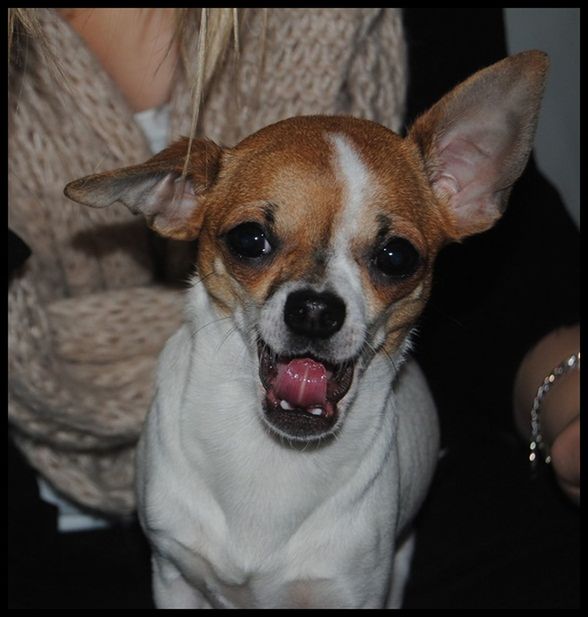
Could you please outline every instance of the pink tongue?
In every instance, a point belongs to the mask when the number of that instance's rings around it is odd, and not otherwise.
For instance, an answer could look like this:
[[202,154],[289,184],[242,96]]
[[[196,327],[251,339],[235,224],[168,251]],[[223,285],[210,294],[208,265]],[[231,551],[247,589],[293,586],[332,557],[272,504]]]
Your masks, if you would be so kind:
[[294,407],[306,407],[326,404],[327,390],[327,378],[325,366],[309,358],[293,359],[286,365],[280,364],[278,368],[278,374],[275,385],[275,394],[280,399],[285,400]]

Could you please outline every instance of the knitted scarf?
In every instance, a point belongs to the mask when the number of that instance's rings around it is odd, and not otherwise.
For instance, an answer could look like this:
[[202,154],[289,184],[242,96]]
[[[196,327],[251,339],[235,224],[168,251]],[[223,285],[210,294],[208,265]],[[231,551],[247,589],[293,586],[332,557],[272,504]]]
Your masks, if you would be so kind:
[[[67,181],[92,173],[138,163],[151,157],[148,143],[125,100],[91,51],[54,9],[42,12],[42,27],[55,55],[61,60],[61,77],[55,77],[46,58],[32,52],[16,91],[9,121],[9,225],[32,248],[32,255],[9,288],[9,416],[15,441],[32,466],[62,494],[82,506],[108,514],[125,516],[134,510],[134,450],[153,392],[154,372],[159,351],[182,320],[183,290],[157,281],[156,271],[175,279],[184,254],[172,243],[163,250],[144,223],[119,205],[99,211],[67,201],[62,192]],[[378,121],[396,131],[401,127],[406,84],[406,62],[400,10],[389,9],[270,9],[262,74],[260,60],[263,18],[260,10],[249,9],[244,17],[239,62],[227,61],[208,89],[197,132],[225,145],[232,145],[261,127],[289,116],[305,114],[348,114]],[[190,131],[191,108],[190,87],[179,70],[170,105],[170,141]]]

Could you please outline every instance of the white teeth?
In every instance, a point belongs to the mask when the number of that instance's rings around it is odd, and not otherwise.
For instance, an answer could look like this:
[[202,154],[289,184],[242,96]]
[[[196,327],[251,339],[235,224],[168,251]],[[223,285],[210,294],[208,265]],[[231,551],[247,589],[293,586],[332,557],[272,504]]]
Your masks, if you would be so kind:
[[[324,415],[324,409],[320,407],[311,408],[306,411],[311,414],[315,416],[320,416]],[[284,400],[280,400],[279,404],[282,409],[287,411],[291,411],[295,409],[288,401]]]

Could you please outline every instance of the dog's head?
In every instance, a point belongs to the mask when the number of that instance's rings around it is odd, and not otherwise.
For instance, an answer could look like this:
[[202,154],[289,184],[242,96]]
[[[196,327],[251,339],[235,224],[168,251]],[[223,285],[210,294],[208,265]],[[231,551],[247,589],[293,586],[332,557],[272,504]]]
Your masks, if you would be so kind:
[[523,170],[531,148],[548,61],[542,52],[527,52],[506,59],[477,73],[452,91],[416,121],[405,139],[374,122],[346,117],[296,117],[268,126],[231,148],[222,148],[207,140],[194,140],[186,163],[188,140],[182,139],[143,164],[83,178],[67,185],[66,194],[75,201],[100,208],[120,201],[134,212],[141,212],[153,228],[164,236],[188,240],[198,238],[197,270],[218,312],[231,315],[258,362],[261,398],[260,414],[269,427],[288,438],[311,441],[336,431],[360,383],[362,369],[376,353],[399,358],[429,295],[434,260],[442,245],[490,228],[503,212],[512,185]]

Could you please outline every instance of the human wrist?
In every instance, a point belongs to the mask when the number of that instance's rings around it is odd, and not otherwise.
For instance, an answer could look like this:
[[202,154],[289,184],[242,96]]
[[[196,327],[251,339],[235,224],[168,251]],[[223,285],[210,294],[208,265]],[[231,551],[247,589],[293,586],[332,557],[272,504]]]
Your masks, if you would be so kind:
[[[540,426],[543,440],[548,447],[560,433],[579,413],[579,372],[575,366],[570,370],[559,368],[551,378],[553,383],[547,383],[541,392],[544,382],[560,364],[566,362],[579,352],[579,326],[574,326],[569,328],[561,328],[548,334],[528,352],[520,366],[515,383],[514,400],[515,418],[518,429],[525,438],[531,438],[531,410],[540,403]],[[539,402],[537,398],[538,394],[541,394]]]
[[[529,460],[534,463],[541,454],[547,463],[551,462],[550,450],[555,441],[570,423],[579,418],[579,404],[575,405],[574,396],[575,388],[570,386],[571,381],[566,381],[566,378],[573,381],[573,376],[579,374],[576,370],[580,365],[580,352],[572,354],[561,362],[549,372],[537,390],[530,412],[530,425],[531,431]],[[564,381],[566,387],[560,383],[557,400],[554,396],[549,397],[549,405],[546,400],[553,387],[557,387],[559,381]]]

